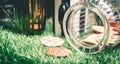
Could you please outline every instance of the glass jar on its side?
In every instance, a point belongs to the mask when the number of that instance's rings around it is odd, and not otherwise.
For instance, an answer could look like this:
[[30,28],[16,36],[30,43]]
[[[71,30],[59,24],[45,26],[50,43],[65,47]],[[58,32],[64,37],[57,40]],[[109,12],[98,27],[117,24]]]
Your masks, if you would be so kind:
[[110,37],[109,38],[110,34],[110,30],[108,21],[106,17],[99,8],[95,5],[91,3],[85,2],[81,2],[81,1],[77,3],[70,7],[66,12],[64,16],[63,23],[63,28],[65,36],[68,42],[73,48],[79,52],[83,52],[87,54],[91,54],[99,52],[104,49],[104,48]]

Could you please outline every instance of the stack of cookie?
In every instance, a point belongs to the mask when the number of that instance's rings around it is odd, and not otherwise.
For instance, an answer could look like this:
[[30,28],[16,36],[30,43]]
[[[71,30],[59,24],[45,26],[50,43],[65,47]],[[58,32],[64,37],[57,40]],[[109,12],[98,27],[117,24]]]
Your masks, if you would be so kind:
[[119,40],[120,36],[120,23],[118,21],[117,22],[115,18],[110,18],[108,19],[109,21],[111,31],[110,36],[110,40],[108,41],[109,43],[107,44],[114,46],[116,46],[119,42],[120,44],[120,38]]
[[[114,20],[115,19],[110,18],[112,19],[107,19],[109,20],[110,30],[110,37],[108,42],[107,43],[108,46],[113,45],[111,46],[115,46],[120,42],[115,42],[119,40],[120,36],[119,37],[120,31],[120,27],[119,22]],[[95,45],[99,43],[102,39],[104,34],[104,27],[102,26],[94,25],[92,26],[93,34],[89,35],[87,38],[83,39],[83,42],[88,44]]]

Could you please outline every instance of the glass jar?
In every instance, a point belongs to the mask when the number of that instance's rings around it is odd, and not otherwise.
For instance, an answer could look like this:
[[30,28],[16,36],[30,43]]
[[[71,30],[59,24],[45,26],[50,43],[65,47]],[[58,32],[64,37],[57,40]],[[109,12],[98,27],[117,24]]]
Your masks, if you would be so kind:
[[65,36],[69,44],[76,50],[81,53],[82,52],[87,53],[85,54],[90,54],[97,53],[104,49],[107,43],[110,38],[110,27],[108,21],[106,17],[102,11],[101,9],[100,9],[95,5],[91,3],[85,2],[81,2],[81,1],[77,3],[70,7],[66,12],[64,16],[63,23],[63,28]]

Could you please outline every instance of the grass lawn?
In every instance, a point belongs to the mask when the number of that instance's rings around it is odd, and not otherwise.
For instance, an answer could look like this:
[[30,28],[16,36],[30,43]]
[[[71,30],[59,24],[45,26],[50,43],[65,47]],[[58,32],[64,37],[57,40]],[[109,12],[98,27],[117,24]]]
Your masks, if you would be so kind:
[[51,35],[54,36],[53,32],[52,31],[52,23],[48,22],[47,21],[46,29],[43,34],[39,35],[35,35],[29,36],[22,34],[20,34],[12,30],[13,28],[8,27],[4,28],[3,26],[0,26],[0,64],[120,64],[120,45],[116,46],[118,47],[111,48],[113,47],[108,47],[104,49],[104,50],[97,54],[88,55],[82,54],[77,53],[68,43],[65,39],[65,38],[61,36],[61,38],[65,40],[65,43],[60,47],[65,47],[71,50],[72,52],[72,54],[70,56],[66,57],[62,58],[64,57],[58,57],[45,55],[47,54],[45,53],[48,48],[49,48],[51,47],[47,47],[41,44],[40,39],[41,38],[45,36]]

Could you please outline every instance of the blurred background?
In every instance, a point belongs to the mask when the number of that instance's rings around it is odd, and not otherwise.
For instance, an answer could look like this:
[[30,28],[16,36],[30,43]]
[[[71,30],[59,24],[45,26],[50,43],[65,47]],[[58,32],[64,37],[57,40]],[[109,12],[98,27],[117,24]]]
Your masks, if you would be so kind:
[[[13,5],[14,3],[15,5],[14,1],[16,0],[0,0],[0,7],[2,5],[6,10],[7,8],[7,11],[12,15],[10,16],[14,15],[13,9],[14,8]],[[53,16],[54,6],[54,0],[46,0],[46,6],[47,14],[47,18],[51,18],[49,17]],[[1,8],[0,9],[0,23],[1,21],[4,22],[10,21],[10,19],[6,17],[5,13],[3,12]],[[19,3],[23,1],[21,0],[19,0]]]
[[[48,19],[49,17],[54,15],[54,9],[55,5],[54,7],[55,3],[54,5],[55,1],[56,0],[46,0],[46,5],[47,15]],[[2,5],[4,7],[8,10],[9,13],[10,11],[12,16],[13,14],[13,8],[12,3],[13,5],[15,0],[0,0],[0,6]],[[120,0],[104,0],[107,1],[113,5],[115,6],[113,7],[116,7],[120,13],[120,3],[119,5],[120,1]],[[1,9],[0,7],[0,22],[1,21],[7,21],[8,18],[5,20],[6,17],[4,13]],[[67,1],[65,0],[61,0],[57,2],[63,1]],[[21,0],[19,1],[22,2]],[[68,1],[69,1],[70,0],[68,0]],[[91,0],[91,1],[92,1],[93,0]],[[56,2],[56,4],[57,4],[57,3]],[[59,5],[59,4],[58,3],[58,5]]]

